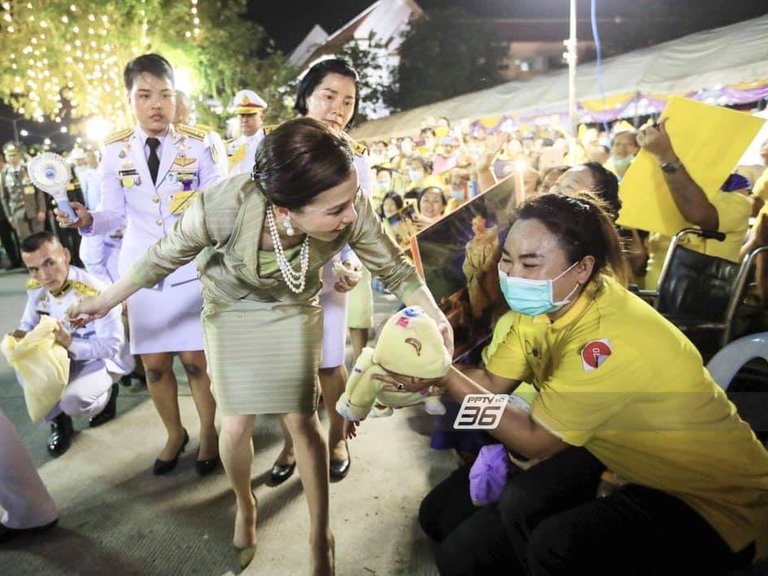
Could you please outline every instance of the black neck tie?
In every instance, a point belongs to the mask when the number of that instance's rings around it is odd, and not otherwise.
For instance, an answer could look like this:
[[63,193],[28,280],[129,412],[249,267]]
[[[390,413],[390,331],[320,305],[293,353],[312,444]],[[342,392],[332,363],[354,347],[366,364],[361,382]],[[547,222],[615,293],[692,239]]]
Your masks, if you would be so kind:
[[147,163],[153,183],[155,185],[158,173],[160,161],[157,150],[160,145],[159,139],[149,137],[146,141],[147,146],[150,148],[150,152]]

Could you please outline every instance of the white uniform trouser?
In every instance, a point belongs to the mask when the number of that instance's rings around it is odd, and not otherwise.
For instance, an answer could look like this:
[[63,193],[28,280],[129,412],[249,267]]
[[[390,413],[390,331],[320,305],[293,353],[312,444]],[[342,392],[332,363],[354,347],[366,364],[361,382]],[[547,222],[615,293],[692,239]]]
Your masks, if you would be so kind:
[[70,416],[92,418],[101,412],[109,401],[113,378],[103,366],[97,370],[86,374],[79,374],[71,379],[59,401],[46,416],[46,421],[51,421],[62,412]]
[[344,365],[345,360],[347,323],[347,308],[348,294],[337,292],[333,287],[337,279],[333,273],[333,260],[324,265],[322,272],[323,287],[319,296],[320,304],[323,310],[323,330],[322,355],[320,368],[333,368]]
[[0,520],[7,527],[18,529],[32,528],[52,523],[58,516],[56,506],[36,470],[28,454],[23,447],[14,426],[0,408],[0,506],[6,511]]

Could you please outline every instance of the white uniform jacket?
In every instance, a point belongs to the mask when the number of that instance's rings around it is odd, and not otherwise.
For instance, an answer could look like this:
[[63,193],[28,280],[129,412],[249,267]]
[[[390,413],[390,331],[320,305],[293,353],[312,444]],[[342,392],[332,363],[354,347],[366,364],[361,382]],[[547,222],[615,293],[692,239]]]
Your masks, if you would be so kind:
[[20,329],[28,333],[39,323],[42,315],[47,315],[61,322],[72,335],[72,342],[68,349],[68,353],[72,362],[70,366],[70,380],[79,375],[93,372],[101,368],[106,368],[111,374],[122,374],[127,373],[120,364],[119,353],[124,342],[124,329],[119,306],[112,309],[104,318],[98,319],[81,328],[72,330],[67,318],[67,309],[78,299],[84,296],[96,296],[109,285],[78,267],[70,266],[68,278],[61,293],[56,296],[47,288],[32,280],[27,282],[28,298],[20,324]]
[[[198,192],[226,177],[217,146],[212,145],[207,132],[183,125],[170,125],[165,135],[158,138],[161,142],[158,152],[160,160],[156,183],[152,183],[147,161],[149,149],[146,145],[147,137],[139,127],[121,132],[107,140],[99,167],[101,187],[101,205],[93,213],[93,227],[81,230],[82,235],[110,233],[126,223],[118,265],[120,275],[155,242],[166,235]],[[203,340],[199,317],[202,303],[195,264],[189,262],[152,289],[139,291],[128,300],[128,313],[131,332],[131,353],[138,354],[203,350]]]
[[232,140],[227,143],[227,153],[229,160],[229,176],[246,173],[250,174],[252,171],[258,146],[263,136],[263,132],[260,131],[250,137],[242,135]]

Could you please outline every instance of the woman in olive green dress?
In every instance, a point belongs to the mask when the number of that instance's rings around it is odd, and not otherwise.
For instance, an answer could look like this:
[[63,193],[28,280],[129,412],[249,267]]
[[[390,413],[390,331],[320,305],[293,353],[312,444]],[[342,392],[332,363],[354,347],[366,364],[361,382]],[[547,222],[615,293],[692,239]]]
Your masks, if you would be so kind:
[[237,500],[233,544],[239,563],[245,567],[254,556],[256,540],[256,502],[249,482],[253,450],[251,432],[256,414],[280,413],[294,440],[299,471],[310,511],[310,561],[313,575],[334,573],[334,543],[329,520],[329,458],[327,442],[317,415],[317,374],[322,336],[322,314],[317,298],[321,285],[319,272],[324,264],[348,243],[366,267],[382,279],[389,290],[408,305],[420,305],[440,324],[447,348],[452,351],[453,337],[450,326],[405,255],[384,232],[370,202],[360,193],[351,150],[343,138],[316,120],[304,118],[287,122],[266,136],[257,155],[253,174],[235,176],[201,193],[169,234],[149,249],[124,278],[95,299],[72,310],[73,321],[84,322],[99,317],[140,288],[152,286],[178,267],[195,258],[202,283],[204,303],[202,313],[206,349],[217,405],[222,415],[221,456]]

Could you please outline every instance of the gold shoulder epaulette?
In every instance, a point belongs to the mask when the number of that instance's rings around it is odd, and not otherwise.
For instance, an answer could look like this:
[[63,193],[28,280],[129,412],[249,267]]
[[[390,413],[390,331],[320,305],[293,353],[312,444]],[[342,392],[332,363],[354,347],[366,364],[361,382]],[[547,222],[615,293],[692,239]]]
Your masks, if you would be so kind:
[[33,290],[41,287],[42,285],[36,280],[32,278],[31,278],[27,280],[26,285],[26,289],[29,290]]
[[177,124],[176,127],[177,130],[194,138],[198,140],[202,141],[206,138],[207,131],[194,127],[189,126],[184,124]]
[[196,129],[201,130],[207,133],[208,132],[217,131],[214,127],[207,125],[198,123],[193,127]]
[[269,125],[267,126],[263,126],[262,130],[263,130],[265,136],[276,129],[279,125]]
[[105,145],[120,141],[126,140],[133,132],[133,128],[127,128],[114,133],[105,139]]
[[81,281],[75,281],[73,284],[75,291],[80,294],[87,296],[95,296],[99,295],[100,291]]
[[367,147],[364,145],[355,141],[355,140],[345,134],[347,142],[355,155],[359,156],[363,156],[367,151]]

